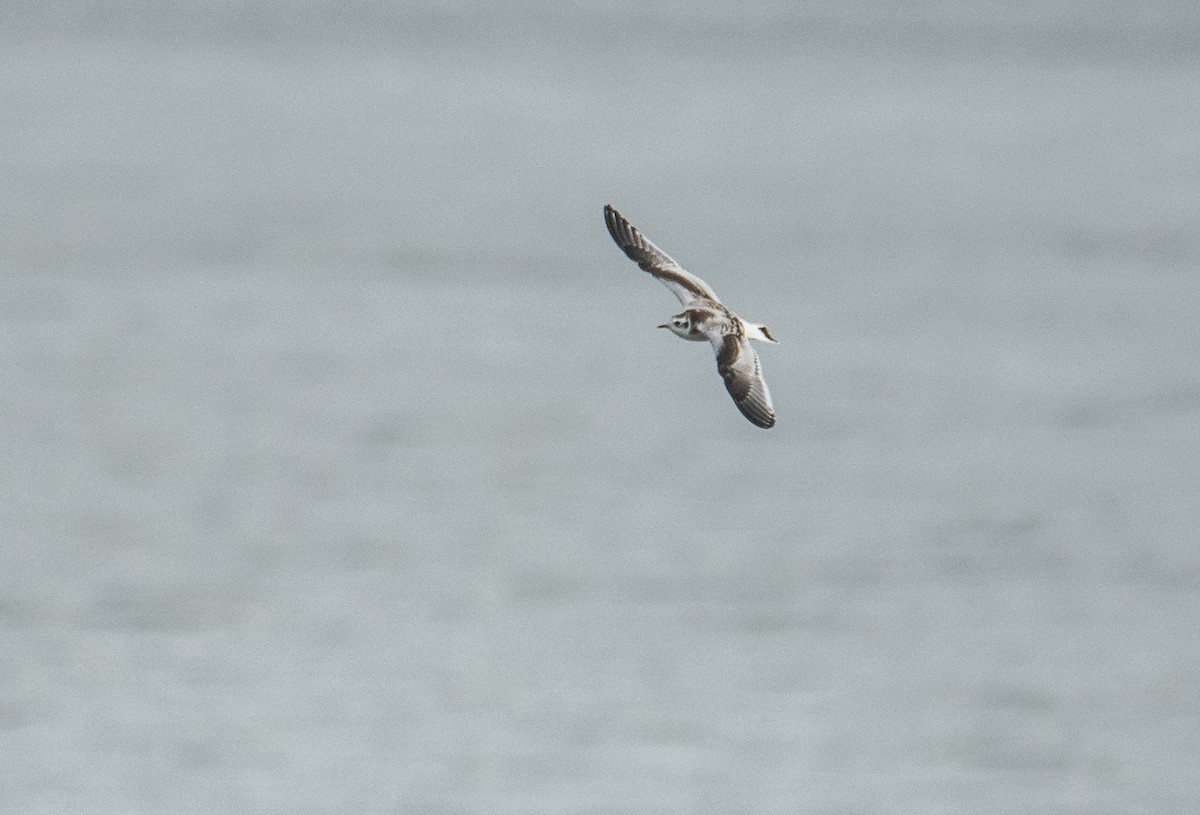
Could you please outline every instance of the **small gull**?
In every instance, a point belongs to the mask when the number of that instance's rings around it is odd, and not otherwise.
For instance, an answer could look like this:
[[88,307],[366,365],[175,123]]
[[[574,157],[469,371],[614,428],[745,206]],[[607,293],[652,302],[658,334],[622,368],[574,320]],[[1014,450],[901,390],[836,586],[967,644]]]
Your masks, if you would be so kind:
[[762,374],[759,357],[748,341],[753,340],[778,344],[765,326],[745,321],[722,304],[716,294],[703,280],[687,271],[648,239],[610,204],[604,210],[606,226],[613,239],[629,258],[665,285],[683,304],[685,309],[660,326],[688,341],[709,341],[715,353],[718,371],[738,408],[749,421],[762,428],[772,428],[776,420],[769,391]]

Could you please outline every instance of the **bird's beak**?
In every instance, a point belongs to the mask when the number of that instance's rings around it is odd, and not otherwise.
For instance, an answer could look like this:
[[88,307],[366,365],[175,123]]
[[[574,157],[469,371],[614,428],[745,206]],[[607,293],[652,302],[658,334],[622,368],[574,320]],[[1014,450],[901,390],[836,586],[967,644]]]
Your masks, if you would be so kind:
[[667,324],[662,324],[657,326],[657,328],[662,329],[668,329],[670,326]]

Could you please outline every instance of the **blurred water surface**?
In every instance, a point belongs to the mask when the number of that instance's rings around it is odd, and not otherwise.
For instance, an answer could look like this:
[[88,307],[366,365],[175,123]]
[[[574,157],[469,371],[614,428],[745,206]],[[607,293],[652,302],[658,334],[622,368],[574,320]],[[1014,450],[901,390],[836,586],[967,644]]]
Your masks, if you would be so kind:
[[[467,813],[1187,813],[1200,802],[1200,557],[1196,552],[1200,486],[1200,16],[1190,4],[780,3],[235,3],[197,0],[181,3],[6,3],[0,78],[0,428],[0,765],[0,810],[25,813],[306,812]],[[746,424],[723,391],[709,351],[654,331],[676,303],[610,245],[600,214],[609,200],[748,318],[765,321],[782,343],[761,353],[781,421],[769,434]]]

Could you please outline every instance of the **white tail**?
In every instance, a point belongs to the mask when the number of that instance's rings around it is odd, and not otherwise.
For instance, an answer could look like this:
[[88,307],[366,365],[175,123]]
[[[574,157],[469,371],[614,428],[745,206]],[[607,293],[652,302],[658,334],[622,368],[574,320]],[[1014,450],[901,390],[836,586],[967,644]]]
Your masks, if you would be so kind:
[[746,335],[748,339],[778,344],[778,341],[773,338],[765,325],[745,323]]

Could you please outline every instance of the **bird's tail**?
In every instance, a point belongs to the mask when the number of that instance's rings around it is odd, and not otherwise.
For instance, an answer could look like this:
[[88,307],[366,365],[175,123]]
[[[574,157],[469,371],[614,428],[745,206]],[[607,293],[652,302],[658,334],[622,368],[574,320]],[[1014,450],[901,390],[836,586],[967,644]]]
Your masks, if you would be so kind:
[[765,325],[746,323],[746,337],[751,340],[755,340],[777,344],[778,342],[770,333]]

